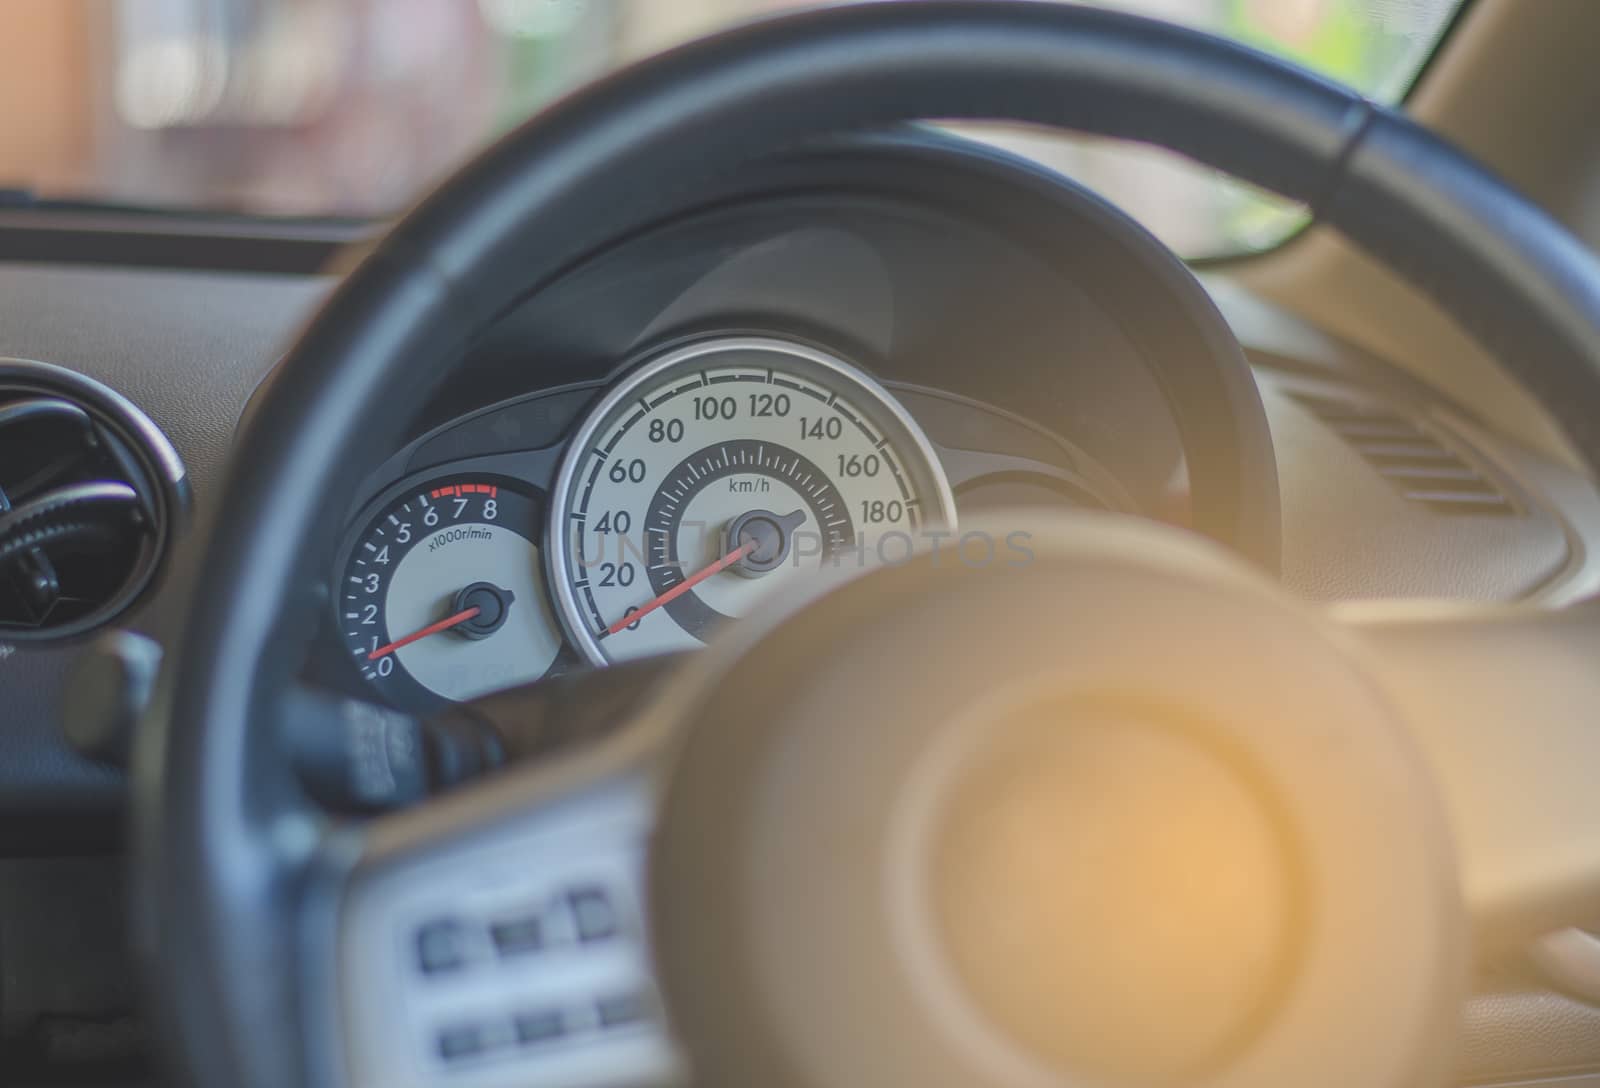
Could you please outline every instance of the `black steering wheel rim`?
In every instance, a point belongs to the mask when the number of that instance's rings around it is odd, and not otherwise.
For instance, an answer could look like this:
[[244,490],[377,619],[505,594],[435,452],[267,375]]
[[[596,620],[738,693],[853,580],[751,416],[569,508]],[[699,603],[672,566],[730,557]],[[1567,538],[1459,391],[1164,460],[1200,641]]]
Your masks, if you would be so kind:
[[[1160,145],[1311,206],[1318,216],[1419,286],[1464,324],[1552,414],[1592,470],[1600,461],[1600,269],[1562,227],[1471,160],[1403,117],[1298,69],[1211,37],[1137,18],[1056,5],[951,1],[837,9],[743,29],[677,51],[616,75],[557,105],[482,155],[401,222],[342,284],[274,376],[240,437],[211,523],[187,545],[197,577],[183,638],[171,653],[139,745],[135,804],[139,925],[157,1012],[196,1082],[285,1086],[307,1080],[306,1057],[283,1030],[304,1015],[292,980],[308,954],[294,926],[300,875],[316,832],[262,723],[291,663],[276,635],[307,619],[317,603],[307,592],[332,538],[353,483],[357,440],[382,446],[444,375],[441,365],[512,301],[606,240],[646,176],[664,193],[686,190],[763,152],[841,130],[928,117],[1024,121]],[[1237,496],[1217,495],[1204,503],[1237,519]]]

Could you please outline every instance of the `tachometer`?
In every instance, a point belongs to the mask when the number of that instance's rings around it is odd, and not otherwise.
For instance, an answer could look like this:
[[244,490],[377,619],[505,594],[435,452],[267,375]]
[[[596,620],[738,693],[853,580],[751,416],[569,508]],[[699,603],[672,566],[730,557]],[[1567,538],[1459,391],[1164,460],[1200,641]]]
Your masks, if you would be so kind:
[[338,629],[363,676],[380,688],[393,705],[424,710],[440,700],[464,700],[538,678],[550,668],[563,642],[547,601],[539,546],[543,504],[535,493],[511,479],[474,477],[438,479],[397,496],[371,515],[348,546],[336,599]]
[[693,647],[726,621],[747,614],[779,588],[825,566],[864,565],[907,557],[925,530],[954,526],[954,502],[936,456],[916,425],[885,389],[852,365],[818,349],[778,339],[745,337],[711,340],[672,351],[633,371],[605,396],[578,431],[564,458],[553,495],[549,555],[555,600],[573,643],[596,664]]

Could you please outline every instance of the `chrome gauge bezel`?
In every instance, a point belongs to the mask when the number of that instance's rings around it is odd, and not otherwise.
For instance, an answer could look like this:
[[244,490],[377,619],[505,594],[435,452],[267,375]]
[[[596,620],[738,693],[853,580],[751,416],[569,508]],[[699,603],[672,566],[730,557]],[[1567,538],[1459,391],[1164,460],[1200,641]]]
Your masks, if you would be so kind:
[[927,522],[952,531],[956,528],[956,502],[939,456],[917,422],[889,390],[854,364],[823,349],[781,337],[717,336],[674,348],[651,358],[624,374],[587,413],[567,444],[550,492],[547,534],[544,551],[547,581],[558,616],[571,645],[596,667],[612,664],[584,621],[584,612],[567,572],[570,547],[569,527],[575,479],[601,429],[612,423],[619,410],[639,400],[641,394],[674,369],[706,364],[714,356],[738,353],[761,353],[783,357],[780,369],[811,378],[844,395],[882,429],[892,432],[893,447],[908,463],[902,468],[915,482],[929,516]]

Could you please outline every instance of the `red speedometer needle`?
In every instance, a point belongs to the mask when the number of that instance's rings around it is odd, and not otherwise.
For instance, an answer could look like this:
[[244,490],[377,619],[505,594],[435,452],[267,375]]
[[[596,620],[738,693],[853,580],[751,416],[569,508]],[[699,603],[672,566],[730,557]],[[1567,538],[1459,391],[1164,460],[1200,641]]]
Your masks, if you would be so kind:
[[607,635],[614,635],[639,620],[646,615],[676,599],[704,580],[738,562],[758,546],[758,541],[749,540],[740,547],[730,552],[657,596],[636,610],[628,613],[605,630]]
[[368,656],[368,660],[377,660],[405,646],[437,633],[450,629],[479,615],[480,607],[472,606],[375,649]]

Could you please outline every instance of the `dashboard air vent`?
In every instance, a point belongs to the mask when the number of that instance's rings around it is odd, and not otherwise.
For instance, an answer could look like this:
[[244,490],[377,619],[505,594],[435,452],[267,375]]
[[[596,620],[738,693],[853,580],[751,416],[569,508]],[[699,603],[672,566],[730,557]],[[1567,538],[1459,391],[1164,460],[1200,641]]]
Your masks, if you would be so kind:
[[1517,512],[1507,492],[1460,453],[1434,436],[1423,424],[1387,408],[1362,400],[1295,392],[1293,399],[1336,433],[1406,499],[1444,515],[1479,515],[1506,516]]
[[138,595],[155,572],[174,510],[185,502],[184,474],[171,445],[140,412],[112,391],[74,373],[26,360],[0,360],[0,642],[63,637],[83,632],[111,618]]

